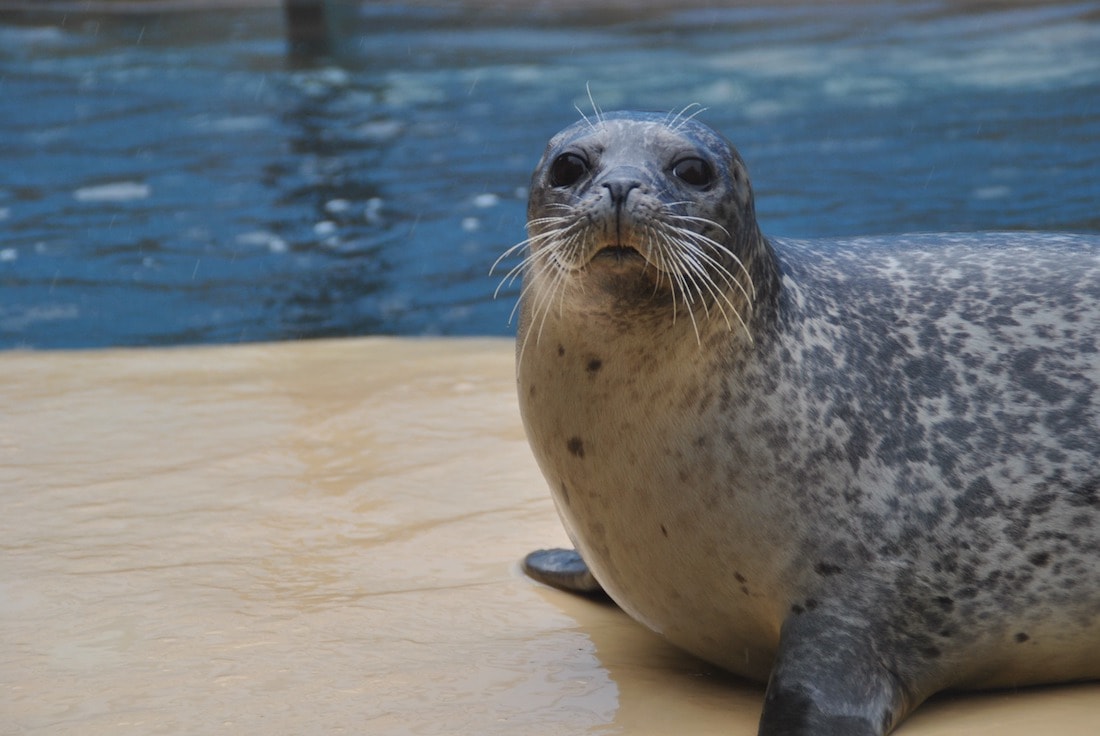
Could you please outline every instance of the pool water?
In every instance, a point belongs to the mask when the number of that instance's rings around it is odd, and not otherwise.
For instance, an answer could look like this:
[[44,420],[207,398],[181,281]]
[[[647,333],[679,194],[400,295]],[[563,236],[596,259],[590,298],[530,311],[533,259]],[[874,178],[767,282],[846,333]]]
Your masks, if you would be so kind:
[[507,335],[517,284],[492,299],[499,276],[488,272],[498,254],[522,237],[527,181],[548,137],[590,109],[587,89],[600,107],[674,110],[698,102],[704,119],[736,142],[753,176],[761,227],[770,235],[812,237],[919,231],[1024,229],[1097,232],[1100,223],[1100,6],[1079,2],[990,7],[978,3],[904,2],[695,8],[661,0],[644,8],[538,4],[536,8],[414,3],[331,4],[332,52],[310,61],[288,55],[281,8],[126,14],[0,12],[0,347],[66,348],[235,342],[352,335]]

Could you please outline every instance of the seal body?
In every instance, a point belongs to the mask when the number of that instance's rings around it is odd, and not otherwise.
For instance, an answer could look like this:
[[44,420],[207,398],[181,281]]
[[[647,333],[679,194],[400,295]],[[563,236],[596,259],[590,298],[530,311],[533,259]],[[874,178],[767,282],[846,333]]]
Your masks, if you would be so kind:
[[528,439],[580,558],[565,579],[536,552],[526,567],[538,579],[578,590],[577,563],[631,616],[683,648],[735,673],[768,683],[761,734],[884,734],[930,694],[943,689],[999,687],[1100,677],[1100,237],[1049,234],[930,235],[809,242],[769,241],[758,232],[745,165],[731,145],[699,122],[638,113],[615,113],[569,127],[551,141],[533,177],[517,353],[517,386]]

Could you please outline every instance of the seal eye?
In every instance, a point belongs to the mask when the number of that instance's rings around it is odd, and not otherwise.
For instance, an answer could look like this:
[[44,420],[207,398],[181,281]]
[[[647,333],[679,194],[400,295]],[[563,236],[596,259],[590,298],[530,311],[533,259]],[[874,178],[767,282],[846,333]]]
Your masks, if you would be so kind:
[[689,185],[697,187],[704,187],[710,185],[714,180],[714,172],[710,165],[700,158],[691,157],[680,160],[673,166],[672,174]]
[[549,173],[550,184],[554,187],[565,187],[573,185],[583,177],[588,171],[588,164],[581,156],[571,153],[564,153],[557,157],[551,165]]

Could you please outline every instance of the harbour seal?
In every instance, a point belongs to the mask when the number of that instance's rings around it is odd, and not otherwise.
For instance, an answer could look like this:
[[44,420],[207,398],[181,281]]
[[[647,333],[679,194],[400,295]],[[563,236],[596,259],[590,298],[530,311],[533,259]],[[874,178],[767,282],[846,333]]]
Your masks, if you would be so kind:
[[532,178],[522,273],[516,380],[525,432],[576,549],[532,552],[524,567],[534,578],[575,591],[603,590],[631,616],[687,651],[745,677],[767,682],[760,735],[886,734],[928,696],[943,689],[1000,687],[1100,678],[1100,237],[1050,234],[925,235],[808,242],[765,239],[758,227],[747,169],[732,144],[694,118],[618,111],[580,121],[552,138]]

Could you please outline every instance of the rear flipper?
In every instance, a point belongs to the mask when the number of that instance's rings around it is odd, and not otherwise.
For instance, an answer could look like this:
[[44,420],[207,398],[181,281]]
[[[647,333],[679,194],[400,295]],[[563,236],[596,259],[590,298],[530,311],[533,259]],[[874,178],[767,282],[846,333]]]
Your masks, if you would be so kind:
[[535,580],[567,592],[596,597],[607,597],[605,593],[590,571],[583,559],[575,550],[557,549],[536,550],[526,556],[522,565],[524,572]]
[[778,654],[768,684],[758,736],[882,736],[890,732],[923,698],[914,694],[920,690],[913,669],[906,676],[901,673],[899,663],[913,660],[906,652],[910,643],[901,637],[876,642],[875,634],[883,634],[882,628],[845,616],[835,615],[819,610],[791,615],[782,628]]

